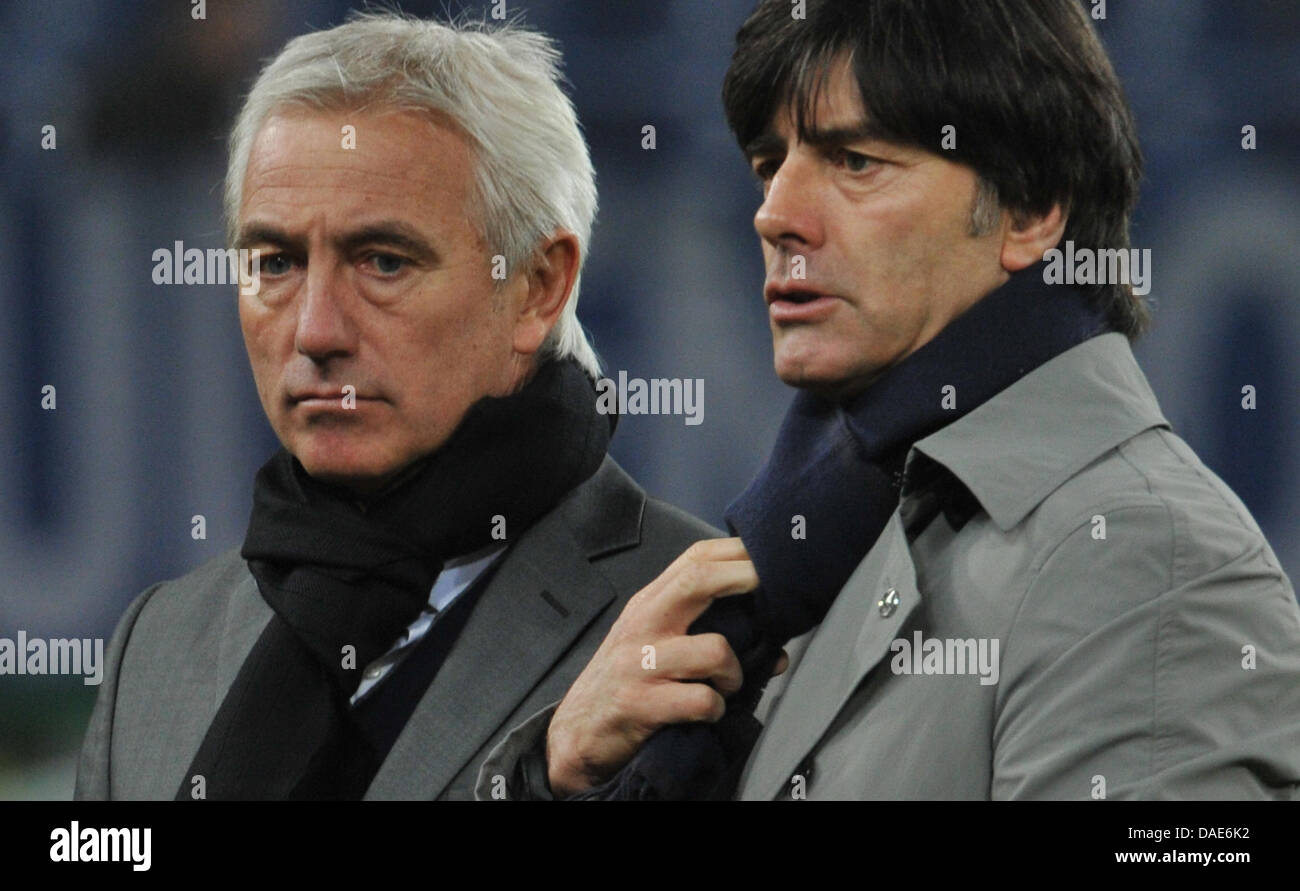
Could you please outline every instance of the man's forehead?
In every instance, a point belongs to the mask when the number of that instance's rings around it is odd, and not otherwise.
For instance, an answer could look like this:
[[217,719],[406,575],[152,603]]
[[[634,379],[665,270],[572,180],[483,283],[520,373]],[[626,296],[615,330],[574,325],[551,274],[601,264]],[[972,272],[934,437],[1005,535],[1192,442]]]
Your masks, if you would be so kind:
[[453,191],[431,176],[404,174],[402,170],[369,170],[335,162],[316,164],[301,158],[285,164],[256,171],[247,179],[239,213],[240,229],[255,223],[295,232],[317,225],[324,225],[331,229],[352,228],[359,221],[374,218],[407,220],[412,226],[424,225],[439,208],[459,199],[464,192]]
[[470,191],[473,172],[471,153],[458,128],[442,126],[425,114],[403,111],[290,110],[274,113],[259,131],[248,160],[239,217],[271,215],[289,224],[291,218],[315,216],[324,205],[351,216],[364,212],[415,218],[446,210],[449,204],[461,209]]
[[787,85],[783,98],[775,107],[766,127],[754,143],[783,145],[792,140],[818,145],[834,145],[848,142],[887,138],[886,130],[872,121],[847,58],[839,59]]
[[377,161],[389,166],[417,166],[433,157],[457,154],[466,146],[463,131],[448,120],[440,120],[428,114],[400,109],[358,110],[303,109],[293,107],[278,110],[267,116],[252,143],[248,162],[249,172],[262,168],[271,169],[294,162],[345,166]]
[[745,147],[746,155],[754,155],[787,148],[790,142],[800,142],[819,147],[833,147],[872,141],[891,141],[888,132],[871,120],[865,111],[859,110],[856,114],[852,113],[804,117],[801,121],[793,111],[775,116],[769,126]]

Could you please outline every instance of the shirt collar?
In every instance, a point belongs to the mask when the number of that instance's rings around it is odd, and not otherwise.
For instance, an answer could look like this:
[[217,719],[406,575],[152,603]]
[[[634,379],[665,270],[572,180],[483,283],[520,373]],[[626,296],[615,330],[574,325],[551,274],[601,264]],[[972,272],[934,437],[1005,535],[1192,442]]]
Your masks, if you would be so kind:
[[1058,355],[955,422],[916,442],[906,464],[910,474],[918,451],[942,465],[965,485],[999,528],[1006,532],[1019,523],[1057,487],[1109,450],[1148,428],[1169,426],[1124,334],[1108,333],[1090,339]]

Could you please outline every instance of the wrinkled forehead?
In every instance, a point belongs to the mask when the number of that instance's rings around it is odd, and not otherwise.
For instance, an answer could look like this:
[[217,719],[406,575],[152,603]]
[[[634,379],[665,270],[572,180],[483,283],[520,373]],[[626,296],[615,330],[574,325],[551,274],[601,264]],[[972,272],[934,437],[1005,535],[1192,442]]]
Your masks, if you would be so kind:
[[774,90],[762,125],[743,146],[747,155],[757,154],[776,144],[783,145],[790,139],[814,145],[840,144],[869,139],[892,140],[892,134],[872,119],[853,69],[851,53],[844,52],[811,58],[791,66],[787,75]]
[[449,244],[480,233],[473,162],[469,146],[456,130],[438,125],[425,115],[403,111],[388,112],[307,111],[271,116],[260,130],[250,154],[233,240],[240,247],[264,241],[303,244],[309,232],[335,240],[356,241],[361,233],[386,232],[388,242],[397,244],[399,229],[408,243],[419,239]]
[[339,160],[387,160],[396,165],[417,162],[443,147],[457,142],[473,154],[474,141],[455,119],[440,111],[404,107],[397,104],[341,102],[324,105],[312,105],[295,103],[276,106],[262,120],[251,142],[247,167],[257,160],[264,161],[273,136],[289,128],[310,135],[308,146],[323,153],[336,153]]

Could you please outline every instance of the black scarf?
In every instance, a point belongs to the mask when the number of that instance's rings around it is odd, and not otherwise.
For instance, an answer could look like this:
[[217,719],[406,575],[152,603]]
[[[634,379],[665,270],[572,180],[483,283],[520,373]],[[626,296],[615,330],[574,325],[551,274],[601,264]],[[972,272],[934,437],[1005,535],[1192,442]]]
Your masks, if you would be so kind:
[[[1044,286],[1042,262],[1019,272],[956,319],[925,345],[882,373],[864,392],[840,404],[803,390],[796,395],[765,468],[727,510],[728,526],[744,541],[761,583],[752,596],[719,599],[691,626],[691,633],[724,633],[742,664],[745,686],[728,700],[726,714],[720,722],[671,725],[658,730],[616,776],[575,799],[665,800],[730,798],[761,727],[753,714],[784,643],[818,625],[854,569],[863,560],[898,505],[903,463],[913,443],[968,413],[1034,369],[1068,349],[1109,329],[1083,289]],[[955,386],[953,408],[943,406],[944,386]],[[795,537],[797,518],[802,518],[803,538]]]
[[195,777],[203,776],[207,799],[357,799],[363,795],[381,763],[351,714],[349,703],[367,664],[385,653],[422,610],[445,560],[490,544],[502,518],[507,541],[512,541],[600,467],[611,433],[610,419],[597,415],[593,383],[574,359],[547,362],[521,391],[504,398],[486,398],[473,405],[448,441],[362,508],[352,495],[312,479],[293,456],[281,448],[257,474],[251,520],[242,551],[261,593],[274,612],[223,701],[175,797],[190,800]]

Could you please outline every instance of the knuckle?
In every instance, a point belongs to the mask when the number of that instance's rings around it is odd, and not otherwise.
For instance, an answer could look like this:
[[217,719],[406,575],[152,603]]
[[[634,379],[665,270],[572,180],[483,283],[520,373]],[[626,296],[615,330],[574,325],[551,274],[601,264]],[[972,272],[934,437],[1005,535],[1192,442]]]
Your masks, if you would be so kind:
[[611,626],[608,637],[618,641],[624,641],[645,636],[645,629],[650,623],[650,594],[644,590],[634,595],[629,600],[623,611]]
[[634,621],[639,611],[643,609],[651,594],[648,586],[639,590],[629,598],[618,618],[616,624],[626,625]]
[[620,716],[626,716],[635,715],[642,698],[632,685],[618,685],[611,691],[609,699],[615,713]]
[[658,645],[648,642],[648,639],[643,638],[629,647],[629,659],[625,667],[633,673],[635,677],[642,678],[647,676],[654,677],[662,674],[661,655]]
[[719,691],[724,697],[737,693],[743,685],[740,679],[728,676],[721,681],[719,685]]
[[697,562],[706,559],[708,551],[708,540],[701,540],[693,543],[687,548],[683,555],[688,562]]
[[695,592],[702,586],[706,576],[706,563],[693,561],[684,566],[679,576],[679,593],[684,595]]
[[702,654],[711,668],[724,667],[730,664],[733,658],[732,650],[725,637],[716,633],[700,635]]
[[725,704],[721,696],[711,687],[702,683],[688,684],[689,689],[686,693],[686,707],[691,718],[697,720],[718,720],[725,709]]

